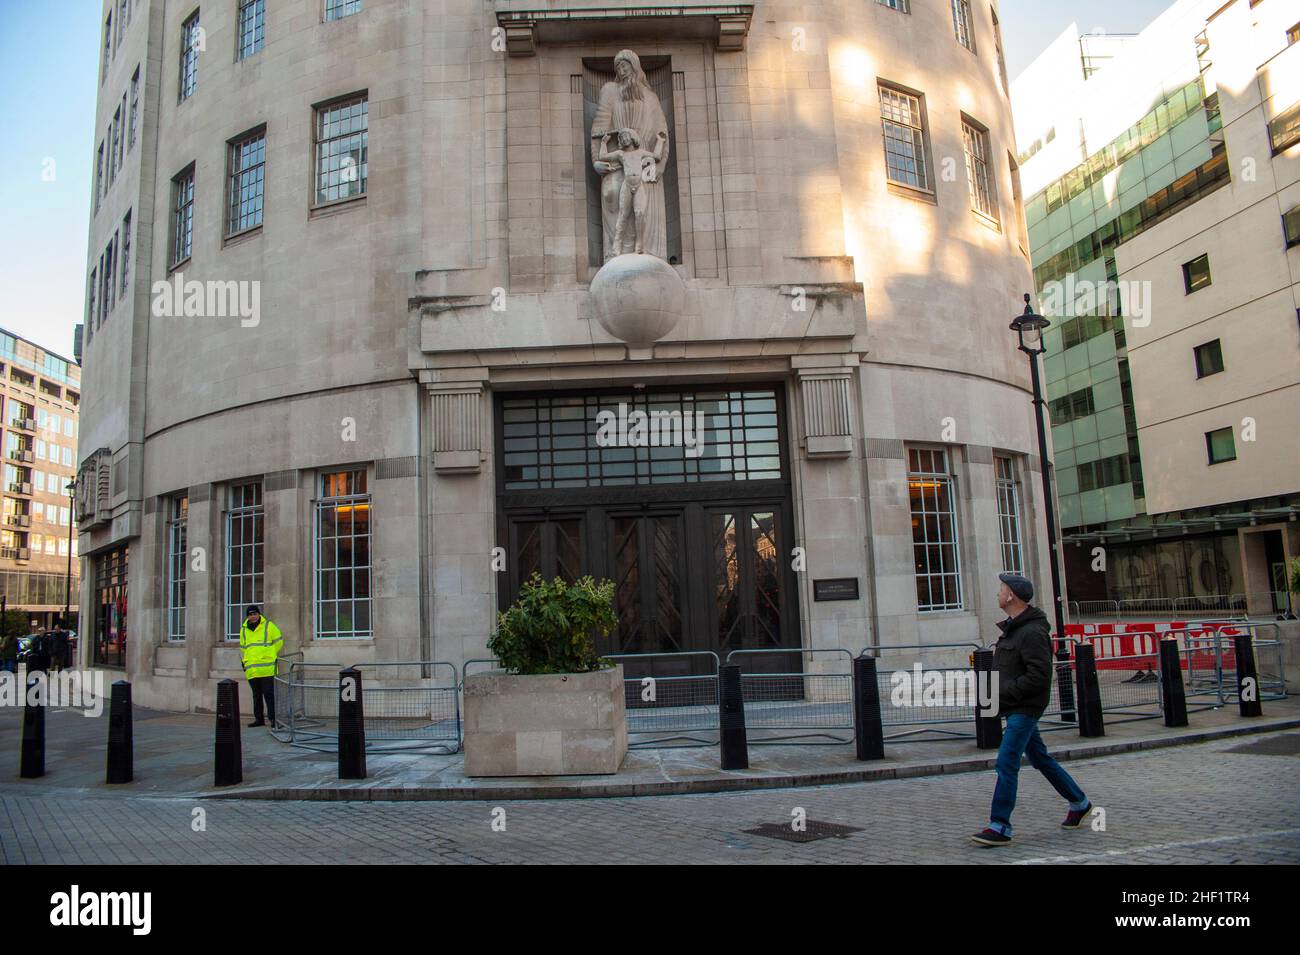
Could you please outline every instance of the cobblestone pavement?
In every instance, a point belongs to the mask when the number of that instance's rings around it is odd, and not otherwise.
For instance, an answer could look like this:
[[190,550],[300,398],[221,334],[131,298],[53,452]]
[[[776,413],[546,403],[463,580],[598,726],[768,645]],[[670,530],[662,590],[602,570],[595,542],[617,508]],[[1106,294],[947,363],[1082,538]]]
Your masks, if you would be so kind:
[[[1039,773],[1023,768],[1014,845],[996,849],[977,849],[967,839],[986,819],[994,778],[991,772],[814,788],[702,795],[503,802],[394,802],[358,803],[239,801],[34,790],[15,781],[0,785],[0,861],[7,863],[478,863],[865,863],[1300,863],[1300,734],[1289,732],[1072,762],[1067,767],[1106,815],[1106,831],[1059,829],[1066,808]],[[795,808],[805,809],[809,823],[833,823],[862,830],[800,844],[744,831],[769,823],[789,831]],[[195,810],[204,810],[207,831],[193,831]],[[504,815],[504,832],[492,827]]]

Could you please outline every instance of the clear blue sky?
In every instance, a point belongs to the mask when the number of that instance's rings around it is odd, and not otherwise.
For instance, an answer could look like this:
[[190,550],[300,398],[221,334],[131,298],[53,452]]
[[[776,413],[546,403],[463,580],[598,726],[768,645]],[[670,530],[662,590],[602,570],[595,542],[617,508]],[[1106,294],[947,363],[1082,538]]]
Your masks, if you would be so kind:
[[[0,326],[60,353],[71,357],[73,328],[83,315],[87,234],[94,142],[94,124],[101,0],[0,0],[0,88],[11,90],[10,104],[18,109],[0,143],[0,212],[6,227],[0,230]],[[1001,14],[1009,73],[1013,78],[1072,21],[1083,30],[1103,29],[1113,33],[1137,32],[1170,4],[1171,0],[1001,0]],[[54,179],[48,182],[41,177],[48,158],[54,161]],[[939,3],[947,0],[913,0],[917,3]]]

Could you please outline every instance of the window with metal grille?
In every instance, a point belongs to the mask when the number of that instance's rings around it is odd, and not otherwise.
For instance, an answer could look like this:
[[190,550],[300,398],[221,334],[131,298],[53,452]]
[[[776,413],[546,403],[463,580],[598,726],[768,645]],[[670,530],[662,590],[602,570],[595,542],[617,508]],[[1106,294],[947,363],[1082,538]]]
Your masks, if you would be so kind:
[[113,45],[113,21],[112,12],[110,11],[106,18],[104,25],[104,43],[102,55],[101,76],[101,84],[106,80],[112,57]]
[[1205,433],[1205,437],[1207,449],[1208,461],[1210,465],[1231,461],[1236,459],[1234,435],[1232,427],[1228,427]]
[[104,171],[105,145],[104,141],[101,141],[98,147],[96,160],[95,185],[95,193],[94,210],[96,214],[99,210],[100,204],[103,193]]
[[1010,95],[1009,83],[1003,46],[1003,38],[999,19],[995,10],[990,8],[997,61],[1004,95]]
[[955,499],[955,482],[949,470],[948,452],[943,449],[910,448],[909,453],[909,485],[918,611],[958,610],[963,608]]
[[1002,559],[1003,572],[1020,574],[1024,572],[1020,509],[1020,494],[1014,462],[1009,457],[995,456],[996,489],[999,521],[999,536]]
[[128,210],[125,216],[121,227],[120,284],[119,294],[125,295],[128,289],[130,268],[132,211]]
[[171,221],[172,237],[171,260],[170,265],[174,267],[188,259],[192,251],[193,207],[194,199],[194,168],[192,164],[189,168],[172,180],[172,210]]
[[951,0],[952,14],[956,38],[965,47],[975,53],[975,44],[971,11],[969,0]]
[[988,132],[963,119],[962,126],[966,168],[972,207],[977,212],[996,221],[998,217],[994,187],[989,171],[988,154]]
[[888,181],[929,192],[932,188],[927,159],[921,98],[881,84],[879,87]]
[[265,0],[240,0],[237,12],[237,59],[243,59],[259,51],[264,46],[265,14]]
[[167,608],[166,634],[168,640],[184,640],[186,635],[187,528],[188,512],[188,497],[183,495],[169,499],[166,529],[167,537],[167,566],[166,570]]
[[648,391],[572,396],[539,396],[503,399],[501,404],[503,489],[514,490],[771,480],[782,478],[781,441],[777,395],[772,389],[740,391]]
[[877,0],[878,3],[905,14],[910,12],[910,0]]
[[263,210],[266,135],[264,127],[230,143],[228,157],[228,185],[227,236],[261,225]]
[[324,17],[326,21],[336,20],[360,12],[362,8],[362,0],[325,0]]
[[226,564],[225,635],[227,640],[237,641],[247,605],[262,605],[264,598],[264,512],[262,483],[258,481],[234,485],[229,489],[228,508],[226,516]]
[[316,108],[315,132],[315,204],[320,205],[364,194],[367,188],[368,168],[368,95],[364,93]]
[[179,101],[183,101],[195,92],[197,82],[197,65],[202,35],[200,29],[200,12],[197,8],[192,15],[183,22],[181,30],[181,45],[179,65]]
[[372,634],[371,542],[370,497],[367,491],[367,475],[364,469],[322,473],[320,487],[321,498],[316,502],[315,635],[319,638],[369,638]]
[[132,77],[130,87],[130,102],[127,143],[128,149],[133,148],[136,140],[138,124],[140,67],[137,67]]
[[114,114],[110,127],[110,150],[109,181],[110,185],[114,181],[121,166],[123,153],[122,148],[123,139],[122,120],[122,111],[120,107]]
[[1216,339],[1198,346],[1194,350],[1195,361],[1198,378],[1203,378],[1223,371],[1225,367],[1222,352],[1220,339]]
[[1300,244],[1300,204],[1288,211],[1283,217],[1284,234],[1287,249]]

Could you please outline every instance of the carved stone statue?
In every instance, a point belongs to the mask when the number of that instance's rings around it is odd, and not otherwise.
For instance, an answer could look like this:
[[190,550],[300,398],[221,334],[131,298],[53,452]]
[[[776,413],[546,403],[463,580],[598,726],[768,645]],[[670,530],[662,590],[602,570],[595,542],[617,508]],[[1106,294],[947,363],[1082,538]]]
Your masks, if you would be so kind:
[[[601,203],[604,262],[624,253],[638,252],[667,260],[667,219],[661,172],[670,152],[667,122],[659,98],[649,85],[636,53],[625,49],[615,56],[616,80],[605,83],[600,92],[592,125],[590,149],[594,169],[601,177]],[[610,144],[611,137],[617,137],[617,144]]]

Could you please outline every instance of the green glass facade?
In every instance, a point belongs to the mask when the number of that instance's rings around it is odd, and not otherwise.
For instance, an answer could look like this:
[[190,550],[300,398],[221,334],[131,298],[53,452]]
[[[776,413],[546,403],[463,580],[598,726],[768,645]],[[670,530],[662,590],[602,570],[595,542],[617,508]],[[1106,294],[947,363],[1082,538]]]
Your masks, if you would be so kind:
[[1046,396],[1050,408],[1062,529],[1069,529],[1129,520],[1143,512],[1142,472],[1124,338],[1123,294],[1102,294],[1052,315],[1050,289],[1058,282],[1066,289],[1110,289],[1117,278],[1114,247],[1226,183],[1229,177],[1216,94],[1207,95],[1200,77],[1168,95],[1139,121],[1085,161],[1028,200],[1026,214],[1036,286],[1044,311],[1054,322],[1044,335]]

